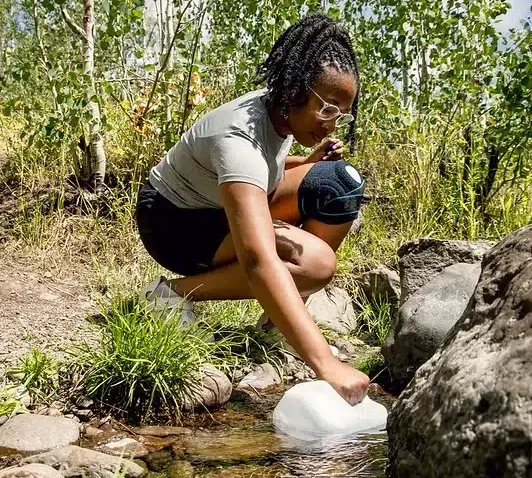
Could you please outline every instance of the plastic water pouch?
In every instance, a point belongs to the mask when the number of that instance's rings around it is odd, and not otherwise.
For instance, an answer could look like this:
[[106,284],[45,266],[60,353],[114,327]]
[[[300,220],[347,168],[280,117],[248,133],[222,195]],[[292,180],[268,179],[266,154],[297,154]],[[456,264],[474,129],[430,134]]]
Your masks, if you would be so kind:
[[361,403],[351,406],[345,401],[327,381],[314,381],[298,384],[293,387],[285,394],[276,407],[273,414],[273,423],[276,428],[286,434],[302,440],[314,440],[326,437],[351,435],[361,433],[376,432],[385,429],[387,418],[387,411],[385,407],[366,396]]

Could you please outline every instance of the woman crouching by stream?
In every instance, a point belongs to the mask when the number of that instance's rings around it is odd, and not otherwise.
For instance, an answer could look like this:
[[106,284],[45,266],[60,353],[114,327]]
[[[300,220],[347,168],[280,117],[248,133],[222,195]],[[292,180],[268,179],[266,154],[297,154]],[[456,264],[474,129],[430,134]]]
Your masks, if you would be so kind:
[[[160,297],[186,298],[193,301],[216,300],[257,299],[269,319],[319,378],[328,381],[349,404],[360,402],[366,394],[369,380],[365,374],[335,358],[323,335],[305,307],[306,298],[329,283],[336,270],[336,252],[357,216],[365,183],[355,168],[343,160],[344,145],[340,140],[327,138],[340,126],[349,125],[349,141],[353,147],[360,85],[357,59],[348,34],[336,21],[321,13],[305,17],[290,27],[278,38],[266,60],[257,69],[257,83],[267,83],[265,88],[250,92],[211,111],[193,125],[150,172],[149,178],[140,191],[136,214],[140,236],[149,254],[162,266],[184,277],[168,280],[161,278],[150,285],[145,296],[149,299]],[[308,157],[288,156],[294,138],[302,146],[315,148]],[[192,307],[188,300],[182,303],[182,322],[193,321]]]

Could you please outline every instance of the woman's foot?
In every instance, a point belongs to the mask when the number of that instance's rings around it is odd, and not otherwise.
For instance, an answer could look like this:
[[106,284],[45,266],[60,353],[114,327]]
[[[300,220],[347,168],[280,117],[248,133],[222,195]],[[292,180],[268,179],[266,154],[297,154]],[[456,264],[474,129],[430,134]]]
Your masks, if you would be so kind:
[[184,298],[179,295],[169,286],[168,281],[164,276],[160,276],[145,287],[140,294],[140,299],[146,301],[146,310],[164,314],[164,316],[169,317],[180,311],[180,319],[179,324],[183,327],[188,327],[194,322],[196,318],[193,312],[193,303]]

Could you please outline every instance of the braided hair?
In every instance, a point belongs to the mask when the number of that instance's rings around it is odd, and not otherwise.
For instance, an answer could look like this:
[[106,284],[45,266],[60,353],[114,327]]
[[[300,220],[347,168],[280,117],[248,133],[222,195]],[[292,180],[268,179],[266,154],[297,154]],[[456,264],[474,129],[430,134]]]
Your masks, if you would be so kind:
[[357,92],[353,102],[351,112],[354,118],[350,125],[347,137],[351,150],[354,151],[355,141],[355,123],[357,119],[360,85],[358,61],[348,34],[338,23],[327,15],[318,13],[306,16],[291,26],[278,38],[266,60],[257,67],[255,83],[267,82],[270,102],[280,108],[281,115],[287,117],[291,106],[300,106],[306,103],[309,90],[323,71],[323,66],[331,66],[343,72],[352,73],[357,84]]

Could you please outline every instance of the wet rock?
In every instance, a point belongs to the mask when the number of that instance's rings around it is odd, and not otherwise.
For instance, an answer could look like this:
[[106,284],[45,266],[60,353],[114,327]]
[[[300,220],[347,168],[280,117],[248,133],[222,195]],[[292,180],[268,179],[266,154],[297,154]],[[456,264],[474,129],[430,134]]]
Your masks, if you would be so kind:
[[202,384],[196,390],[192,392],[192,397],[187,397],[183,404],[185,410],[190,410],[202,408],[218,408],[227,402],[231,396],[232,388],[231,382],[225,374],[213,366],[208,364],[203,370],[203,375]]
[[382,346],[382,352],[391,375],[392,387],[395,393],[402,391],[413,377],[417,369],[431,357],[443,341],[449,331],[462,315],[475,288],[480,274],[480,264],[462,264],[458,263],[446,268],[412,295],[399,309],[397,322],[390,331]]
[[388,476],[395,478],[410,476],[438,478],[457,477],[465,478],[482,477],[529,477],[532,469],[532,383],[529,378],[532,364],[532,226],[521,229],[502,241],[483,257],[481,277],[465,312],[453,328],[438,351],[418,372],[392,409],[388,420],[389,449]]
[[118,456],[122,456],[133,459],[143,457],[148,455],[148,450],[140,443],[134,439],[126,437],[103,444],[98,446],[98,451],[111,455]]
[[165,437],[172,436],[179,436],[190,435],[194,432],[191,429],[183,427],[167,426],[145,426],[138,428],[133,428],[132,430],[135,434],[145,436]]
[[[277,478],[289,476],[285,468],[281,466],[267,466],[252,464],[246,464],[242,465],[238,465],[214,470],[202,475],[202,478],[246,478],[250,477],[265,478]],[[311,472],[305,476],[315,476],[324,477],[325,475],[315,475]],[[328,476],[350,476],[345,474],[335,474],[333,475],[326,475]]]
[[240,403],[253,403],[253,399],[252,397],[247,391],[236,388],[232,390],[232,393],[230,399],[231,402]]
[[51,467],[43,464],[27,464],[27,465],[8,468],[0,471],[0,478],[64,478],[58,471]]
[[386,302],[396,306],[399,304],[401,289],[399,275],[398,273],[385,267],[381,267],[362,274],[356,278],[356,282],[360,287],[366,296],[368,298],[380,302]]
[[316,323],[329,329],[339,334],[347,333],[355,329],[356,325],[356,319],[354,310],[348,293],[343,289],[336,287],[322,289],[309,297],[306,304],[307,309],[316,322]]
[[137,478],[145,475],[145,470],[140,466],[129,460],[99,452],[74,446],[68,446],[63,448],[45,453],[29,457],[22,460],[22,464],[33,463],[41,463],[52,467],[56,469],[66,478],[74,477],[93,478],[115,478],[119,476],[126,478]]
[[14,448],[20,453],[24,455],[29,455],[59,448],[75,443],[79,440],[80,434],[79,425],[73,421],[65,418],[51,417],[33,414],[22,414],[12,418],[0,427],[0,447]]
[[278,438],[273,433],[269,433],[249,430],[236,430],[231,433],[224,432],[198,433],[192,437],[186,438],[184,442],[186,449],[187,456],[191,457],[191,461],[224,461],[245,460],[262,458],[268,455],[274,455],[280,451],[280,443]]
[[179,447],[180,438],[176,436],[160,437],[154,437],[146,436],[144,437],[140,437],[139,440],[148,451],[150,454],[155,453],[170,447]]
[[266,391],[278,386],[281,382],[280,376],[273,366],[269,363],[265,363],[260,365],[252,372],[245,377],[237,386],[238,389],[248,389],[256,391]]
[[167,469],[166,473],[169,478],[193,478],[195,475],[194,467],[187,461],[178,461],[173,464]]
[[404,303],[411,295],[448,266],[458,263],[479,263],[485,253],[493,247],[494,243],[489,241],[478,241],[474,242],[464,241],[444,240],[428,238],[424,238],[413,241],[407,242],[398,249],[399,261],[399,273],[401,280],[401,289],[400,306]]
[[166,470],[172,463],[173,459],[172,453],[167,450],[151,453],[147,457],[146,455],[145,461],[148,466],[149,470],[159,472]]

